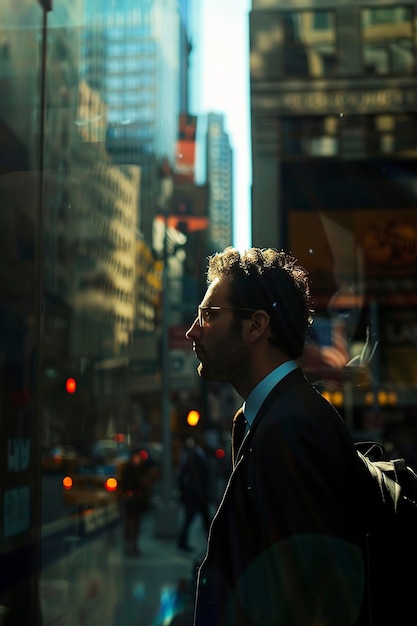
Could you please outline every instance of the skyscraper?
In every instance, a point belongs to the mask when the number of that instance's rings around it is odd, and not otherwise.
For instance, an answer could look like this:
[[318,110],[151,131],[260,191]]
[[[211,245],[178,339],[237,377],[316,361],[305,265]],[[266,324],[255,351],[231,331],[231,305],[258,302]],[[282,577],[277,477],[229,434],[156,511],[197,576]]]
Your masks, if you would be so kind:
[[228,135],[224,128],[224,115],[217,113],[209,113],[207,123],[206,148],[206,166],[209,200],[209,217],[210,221],[209,234],[209,243],[210,251],[220,250],[232,244],[233,236],[233,156]]
[[116,8],[111,0],[93,0],[86,4],[86,22],[95,25],[86,29],[83,51],[83,71],[86,78],[100,92],[108,110],[107,149],[116,163],[139,165],[142,169],[141,200],[139,227],[146,241],[150,242],[152,237],[152,225],[157,203],[159,170],[163,158],[174,163],[179,111],[179,87],[180,65],[179,61],[180,21],[179,9],[176,0],[150,0],[138,3],[132,0],[120,0]]

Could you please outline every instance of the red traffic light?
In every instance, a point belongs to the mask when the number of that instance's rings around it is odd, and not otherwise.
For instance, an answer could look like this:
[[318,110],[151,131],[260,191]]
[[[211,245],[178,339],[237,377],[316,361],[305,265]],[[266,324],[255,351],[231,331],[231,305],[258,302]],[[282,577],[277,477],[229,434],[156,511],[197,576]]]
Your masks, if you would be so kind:
[[75,393],[75,392],[77,388],[77,383],[75,379],[71,377],[69,377],[68,379],[67,377],[65,384],[65,388],[67,393],[71,394]]

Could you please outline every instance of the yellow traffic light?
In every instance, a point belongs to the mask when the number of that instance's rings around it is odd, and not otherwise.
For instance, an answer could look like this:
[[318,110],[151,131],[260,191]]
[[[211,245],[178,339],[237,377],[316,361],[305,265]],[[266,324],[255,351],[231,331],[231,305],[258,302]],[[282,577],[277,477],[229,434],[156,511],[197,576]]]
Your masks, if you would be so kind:
[[190,410],[187,415],[186,421],[189,426],[196,426],[198,423],[200,419],[200,412],[196,410]]

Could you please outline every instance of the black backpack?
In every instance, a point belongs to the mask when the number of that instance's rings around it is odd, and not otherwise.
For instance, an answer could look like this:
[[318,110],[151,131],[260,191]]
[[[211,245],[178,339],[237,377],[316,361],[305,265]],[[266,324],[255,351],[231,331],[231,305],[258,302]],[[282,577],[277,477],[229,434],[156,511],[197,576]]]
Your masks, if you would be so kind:
[[364,543],[367,571],[367,597],[369,604],[368,613],[370,626],[400,626],[417,624],[415,609],[417,597],[417,473],[401,458],[389,459],[383,446],[377,442],[360,442],[355,445],[363,466],[361,481],[364,500],[363,505],[363,523],[365,534]]

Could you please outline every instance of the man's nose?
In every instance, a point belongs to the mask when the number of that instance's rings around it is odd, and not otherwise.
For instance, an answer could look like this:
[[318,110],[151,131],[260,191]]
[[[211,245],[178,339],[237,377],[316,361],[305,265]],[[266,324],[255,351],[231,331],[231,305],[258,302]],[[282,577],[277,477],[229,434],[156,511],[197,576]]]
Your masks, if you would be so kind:
[[198,318],[196,317],[191,326],[186,332],[185,335],[187,339],[192,339],[192,333],[194,333],[197,329],[200,330],[200,326],[198,322]]

